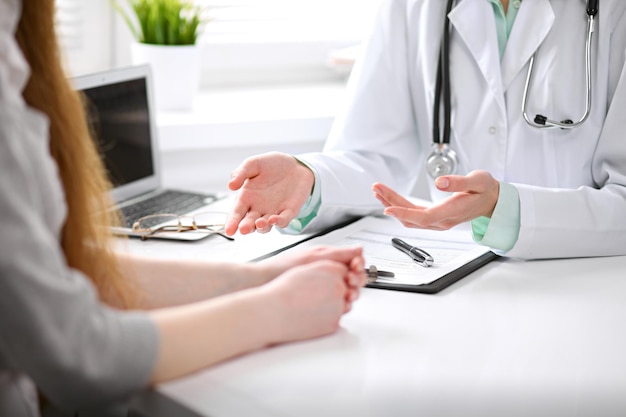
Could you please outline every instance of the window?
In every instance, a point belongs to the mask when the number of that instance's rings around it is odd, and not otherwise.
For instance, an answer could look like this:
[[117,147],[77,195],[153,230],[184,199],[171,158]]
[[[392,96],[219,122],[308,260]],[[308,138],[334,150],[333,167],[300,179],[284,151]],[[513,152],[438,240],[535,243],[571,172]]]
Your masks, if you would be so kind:
[[70,74],[74,75],[102,70],[108,68],[112,65],[111,35],[111,10],[108,0],[56,0],[56,27],[66,66]]
[[199,4],[209,7],[209,15],[213,18],[206,27],[206,41],[243,42],[265,43],[270,42],[284,43],[289,42],[353,42],[359,40],[378,7],[379,0],[211,0],[196,0]]
[[[222,86],[269,82],[300,82],[324,80],[337,77],[337,72],[328,68],[327,61],[331,51],[358,44],[370,26],[381,0],[194,0],[197,4],[208,7],[208,22],[199,41],[202,47],[203,84]],[[113,22],[114,64],[118,66],[130,64],[129,46],[132,39],[130,32],[121,18],[114,13]]]
[[195,0],[199,3],[209,7],[210,21],[206,24],[201,41],[203,48],[203,65],[206,73],[205,77],[221,83],[249,79],[273,81],[292,78],[297,81],[337,75],[326,65],[330,51],[358,44],[370,26],[381,0]]

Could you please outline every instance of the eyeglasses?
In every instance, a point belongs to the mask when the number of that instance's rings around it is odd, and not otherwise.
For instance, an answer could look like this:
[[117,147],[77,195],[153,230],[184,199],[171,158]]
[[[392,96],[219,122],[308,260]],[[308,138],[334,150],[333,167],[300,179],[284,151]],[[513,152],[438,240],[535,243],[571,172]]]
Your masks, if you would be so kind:
[[224,230],[227,214],[223,212],[204,212],[193,215],[159,214],[149,215],[141,218],[134,222],[132,229],[134,233],[139,234],[143,241],[160,233],[182,233],[184,232],[195,233],[216,234],[228,240],[234,240],[233,238],[224,234]]

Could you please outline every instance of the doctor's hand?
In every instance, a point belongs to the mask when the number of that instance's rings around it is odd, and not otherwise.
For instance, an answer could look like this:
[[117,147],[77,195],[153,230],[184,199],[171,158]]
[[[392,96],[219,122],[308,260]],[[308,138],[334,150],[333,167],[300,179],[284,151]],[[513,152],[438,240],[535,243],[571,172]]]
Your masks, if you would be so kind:
[[238,228],[241,234],[246,234],[256,231],[263,233],[269,232],[273,226],[286,227],[293,218],[295,218],[310,195],[314,182],[314,175],[312,171],[291,155],[275,152],[271,152],[247,158],[232,174],[228,185],[231,190],[239,190],[234,206],[229,214],[225,227],[225,233],[230,236],[234,234]]
[[395,217],[406,227],[439,230],[447,230],[461,223],[469,221],[481,216],[491,217],[495,208],[499,194],[499,183],[487,171],[472,171],[467,176],[451,175],[438,177],[435,182],[436,187],[441,190],[454,193],[449,197],[440,203],[430,207],[417,206],[413,204],[390,188],[380,183],[375,183],[372,187],[376,198],[385,206],[384,214]]

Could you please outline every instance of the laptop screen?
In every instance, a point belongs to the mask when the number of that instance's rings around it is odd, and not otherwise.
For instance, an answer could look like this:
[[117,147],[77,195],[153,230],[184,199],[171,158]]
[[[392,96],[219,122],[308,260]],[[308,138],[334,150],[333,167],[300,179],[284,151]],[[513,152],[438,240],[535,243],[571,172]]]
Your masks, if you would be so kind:
[[150,66],[145,65],[121,68],[75,77],[71,80],[75,88],[84,94],[88,113],[103,161],[114,186],[110,193],[114,202],[118,204],[161,188],[161,172],[158,143],[156,134],[155,117],[153,113]]
[[87,108],[90,121],[112,183],[117,187],[154,175],[155,168],[153,162],[149,111],[145,77],[82,89],[87,99]]

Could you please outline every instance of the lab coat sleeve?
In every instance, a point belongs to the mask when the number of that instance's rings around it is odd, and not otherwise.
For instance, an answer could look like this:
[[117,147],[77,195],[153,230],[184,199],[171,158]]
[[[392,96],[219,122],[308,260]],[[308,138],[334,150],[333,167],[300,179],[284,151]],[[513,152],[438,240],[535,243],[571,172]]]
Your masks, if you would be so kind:
[[364,52],[357,60],[348,84],[346,109],[335,121],[323,151],[298,156],[317,170],[321,184],[321,205],[316,218],[311,221],[305,230],[309,232],[340,222],[351,216],[375,213],[382,210],[382,205],[374,198],[371,187],[374,182],[382,182],[407,195],[412,190],[421,167],[420,149],[415,122],[409,77],[406,5],[403,0],[384,0],[372,32],[364,45]]
[[500,190],[498,199],[491,218],[482,216],[471,221],[472,233],[474,241],[483,245],[490,247],[499,254],[512,248],[517,240],[520,228],[519,197],[517,190],[513,185],[504,182],[500,182]]
[[519,191],[521,216],[520,233],[516,245],[505,254],[510,257],[531,258],[547,258],[626,255],[626,52],[626,13],[610,16],[617,19],[611,36],[610,49],[608,109],[595,153],[592,157],[591,166],[595,187],[583,186],[576,189],[554,189],[515,184]]
[[306,166],[314,173],[314,185],[311,194],[301,209],[296,218],[292,219],[286,228],[278,228],[279,231],[286,234],[298,234],[302,232],[304,228],[308,225],[310,221],[316,217],[321,203],[320,179],[318,174],[313,166],[307,164],[303,161],[298,161]]
[[[0,338],[0,374],[8,369],[15,373],[27,375],[47,398],[58,407],[71,410],[116,401],[147,385],[156,360],[158,345],[157,330],[151,319],[143,313],[116,311],[101,304],[90,281],[79,272],[68,267],[61,249],[57,230],[46,218],[46,212],[64,210],[56,169],[47,149],[47,126],[43,116],[25,107],[16,107],[16,100],[6,101],[8,85],[1,83],[0,88]],[[41,196],[54,195],[59,198],[48,200]]]

